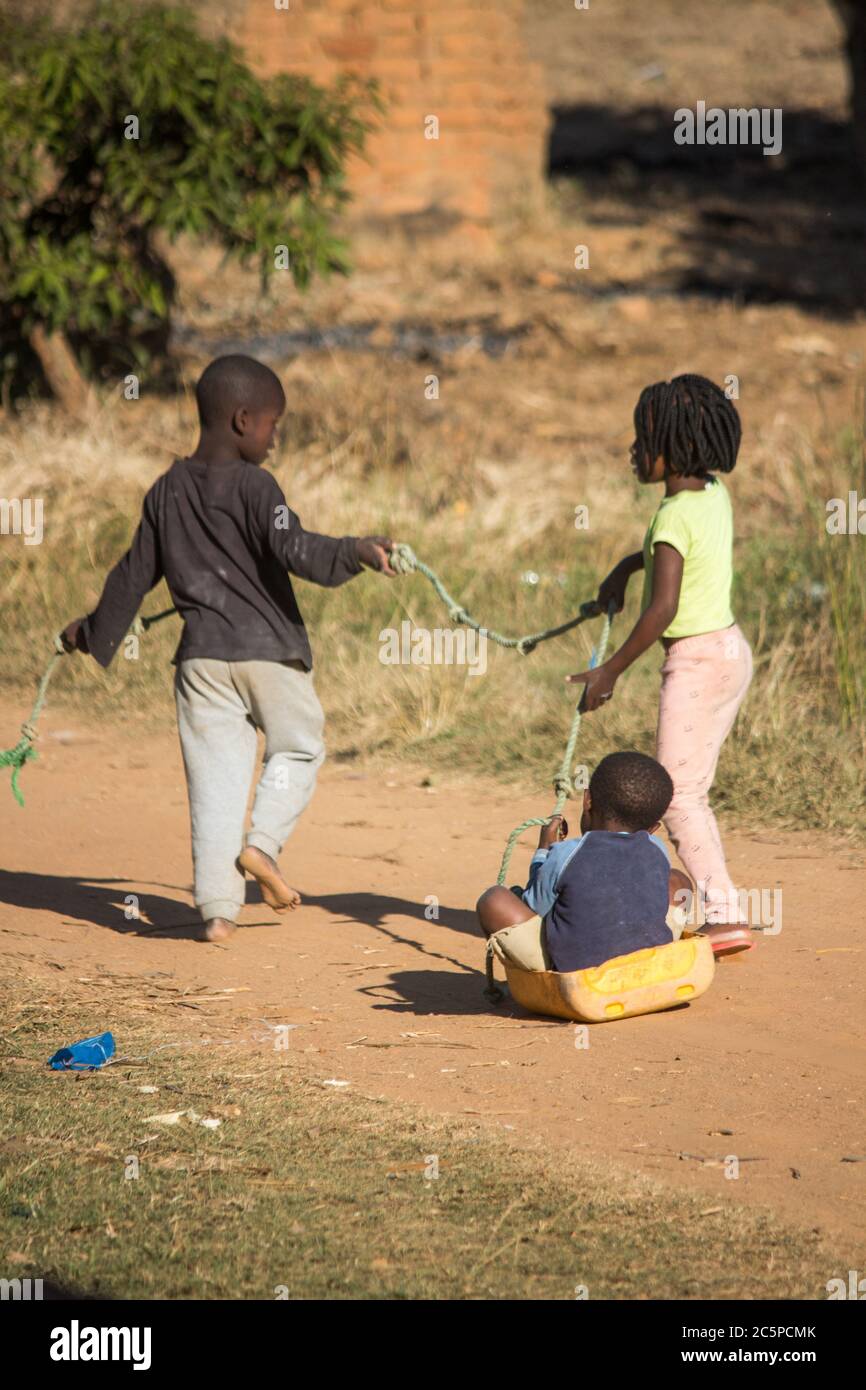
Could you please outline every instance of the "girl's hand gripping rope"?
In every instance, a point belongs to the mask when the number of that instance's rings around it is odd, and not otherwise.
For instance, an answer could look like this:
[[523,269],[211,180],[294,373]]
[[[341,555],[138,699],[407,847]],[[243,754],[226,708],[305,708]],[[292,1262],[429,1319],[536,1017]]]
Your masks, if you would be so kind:
[[566,683],[583,683],[585,687],[579,706],[581,712],[592,712],[611,699],[616,685],[617,676],[610,668],[610,663],[604,663],[596,668],[566,677]]
[[[594,650],[589,668],[583,672],[570,675],[565,678],[565,684],[583,683],[585,688],[579,704],[577,714],[593,711],[611,699],[618,676],[623,672],[617,661],[618,654],[603,662],[598,659],[603,656],[607,645],[612,618],[617,610],[615,596],[608,594],[605,630],[599,646]],[[605,582],[600,593],[604,590],[608,581]]]

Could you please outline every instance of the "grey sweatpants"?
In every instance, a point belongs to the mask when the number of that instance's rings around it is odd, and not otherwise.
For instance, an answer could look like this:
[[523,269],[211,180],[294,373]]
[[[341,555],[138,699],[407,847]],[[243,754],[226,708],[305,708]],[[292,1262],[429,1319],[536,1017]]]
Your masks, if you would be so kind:
[[[300,664],[259,661],[230,662],[201,658],[181,662],[176,669],[175,684],[177,719],[189,793],[196,906],[205,921],[217,916],[235,922],[245,897],[244,876],[235,861],[244,844],[258,847],[276,859],[313,792],[318,769],[324,758],[323,732],[324,716],[310,674]],[[265,734],[264,766],[255,793],[250,829],[244,837],[246,806],[256,759],[257,729]]]

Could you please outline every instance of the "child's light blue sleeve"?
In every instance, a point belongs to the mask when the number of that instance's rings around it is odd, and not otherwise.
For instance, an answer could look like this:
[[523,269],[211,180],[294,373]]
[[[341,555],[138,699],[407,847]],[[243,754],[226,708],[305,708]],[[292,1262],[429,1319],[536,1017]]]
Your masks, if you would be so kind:
[[537,915],[543,917],[551,910],[556,898],[559,879],[564,869],[583,842],[582,838],[554,843],[548,850],[540,849],[533,855],[527,884],[522,894],[523,901]]
[[670,864],[670,855],[667,847],[664,841],[659,836],[652,834],[650,837],[651,841],[661,849]]

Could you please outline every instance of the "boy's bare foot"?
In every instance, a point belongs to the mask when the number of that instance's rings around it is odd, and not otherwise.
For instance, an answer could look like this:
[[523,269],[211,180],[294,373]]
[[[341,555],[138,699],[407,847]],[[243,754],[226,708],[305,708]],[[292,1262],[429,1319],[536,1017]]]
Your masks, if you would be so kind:
[[239,855],[238,863],[241,868],[255,878],[259,885],[265,903],[277,912],[295,909],[301,902],[301,895],[286,883],[276,863],[271,856],[255,846],[246,846]]
[[224,940],[231,936],[236,929],[236,923],[217,917],[207,921],[204,925],[201,935],[202,941],[215,942]]

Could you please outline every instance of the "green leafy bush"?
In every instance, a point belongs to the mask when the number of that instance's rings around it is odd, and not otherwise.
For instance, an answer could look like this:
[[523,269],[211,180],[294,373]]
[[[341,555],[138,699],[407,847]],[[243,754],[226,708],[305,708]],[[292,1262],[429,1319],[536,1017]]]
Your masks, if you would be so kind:
[[0,298],[4,376],[22,372],[29,335],[37,325],[121,362],[137,361],[148,346],[166,339],[175,287],[155,234],[192,234],[220,244],[230,256],[258,267],[264,283],[275,268],[278,249],[297,286],[305,286],[313,275],[346,269],[345,247],[332,228],[346,197],[344,170],[348,155],[362,148],[375,93],[347,79],[326,91],[294,75],[261,80],[249,70],[229,41],[208,41],[179,9],[99,0],[69,27],[8,5],[0,14]]

